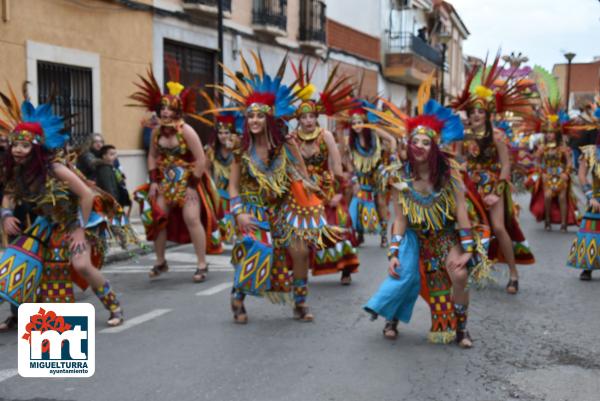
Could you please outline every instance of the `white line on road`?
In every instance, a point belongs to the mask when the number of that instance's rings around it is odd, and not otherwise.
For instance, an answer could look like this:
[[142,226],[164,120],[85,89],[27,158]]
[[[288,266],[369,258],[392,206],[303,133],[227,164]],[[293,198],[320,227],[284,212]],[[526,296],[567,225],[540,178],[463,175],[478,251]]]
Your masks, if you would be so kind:
[[0,382],[2,382],[15,376],[18,374],[18,370],[16,369],[7,369],[3,370],[0,370]]
[[222,283],[213,287],[207,289],[196,293],[196,296],[208,296],[213,295],[226,289],[231,288],[232,284],[233,283],[227,282],[226,283]]
[[[145,268],[138,265],[122,265],[120,266],[111,266],[110,268],[102,269],[102,272],[107,274],[116,273],[132,274],[135,273],[147,273],[151,268]],[[192,272],[196,270],[196,265],[171,265],[168,272]],[[234,268],[229,265],[214,265],[210,264],[209,267],[209,271],[218,271],[229,272],[234,271]]]
[[156,318],[171,311],[171,309],[157,309],[131,319],[125,320],[125,322],[120,326],[100,330],[100,333],[118,333],[141,324],[148,321]]

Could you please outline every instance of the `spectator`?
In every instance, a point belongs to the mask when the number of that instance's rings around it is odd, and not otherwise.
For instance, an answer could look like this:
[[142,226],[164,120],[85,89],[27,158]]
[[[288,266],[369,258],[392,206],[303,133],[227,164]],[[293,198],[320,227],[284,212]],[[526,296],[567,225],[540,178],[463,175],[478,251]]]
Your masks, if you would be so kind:
[[418,28],[417,35],[423,42],[427,43],[427,28],[425,27],[423,27],[419,29]]
[[77,167],[84,175],[88,180],[96,181],[96,171],[98,166],[101,162],[100,154],[100,150],[104,145],[104,140],[101,134],[95,132],[92,136],[92,143],[88,151],[85,152],[80,155],[77,161]]
[[132,204],[128,191],[126,187],[125,176],[119,168],[114,165],[117,159],[117,151],[114,145],[103,145],[99,152],[101,162],[98,165],[96,169],[96,180],[98,187],[112,195],[124,209],[126,207],[130,208]]
[[143,147],[147,153],[149,151],[151,138],[153,130],[159,125],[159,121],[157,116],[155,112],[151,112],[149,116],[142,121],[142,133]]

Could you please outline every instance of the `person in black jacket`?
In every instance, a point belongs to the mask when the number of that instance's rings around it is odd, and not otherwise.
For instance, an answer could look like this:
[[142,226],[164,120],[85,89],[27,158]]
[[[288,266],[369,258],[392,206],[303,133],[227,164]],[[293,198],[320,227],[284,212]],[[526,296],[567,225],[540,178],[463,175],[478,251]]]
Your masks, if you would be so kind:
[[119,168],[115,166],[115,162],[117,159],[117,151],[114,145],[105,145],[100,148],[99,154],[102,161],[96,166],[96,185],[113,196],[122,207],[131,207],[131,200],[128,191],[126,187],[125,176]]
[[101,134],[96,133],[92,135],[92,143],[88,151],[85,152],[80,155],[77,160],[77,167],[84,175],[88,180],[96,181],[96,172],[97,168],[101,163],[101,158],[100,151],[104,144],[104,140]]

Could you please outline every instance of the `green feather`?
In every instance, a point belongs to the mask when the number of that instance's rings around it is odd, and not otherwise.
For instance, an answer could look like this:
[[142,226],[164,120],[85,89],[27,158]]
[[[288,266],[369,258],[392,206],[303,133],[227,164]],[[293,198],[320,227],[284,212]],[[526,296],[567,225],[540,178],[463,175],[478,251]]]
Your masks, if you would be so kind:
[[560,93],[556,77],[542,67],[537,65],[533,69],[534,74],[537,87],[541,97],[548,99],[551,105],[558,105],[560,98]]

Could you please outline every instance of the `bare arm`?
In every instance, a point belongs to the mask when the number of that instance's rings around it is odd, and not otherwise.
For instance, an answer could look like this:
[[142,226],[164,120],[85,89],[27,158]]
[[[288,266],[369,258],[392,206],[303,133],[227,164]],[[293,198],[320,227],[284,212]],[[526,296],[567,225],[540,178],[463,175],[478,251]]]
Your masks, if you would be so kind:
[[455,189],[454,194],[455,194],[456,212],[457,217],[458,227],[462,229],[467,229],[471,228],[471,223],[468,215],[466,201],[465,196],[463,191],[464,189],[463,185],[461,185]]
[[330,131],[324,130],[323,134],[324,136],[324,140],[328,148],[329,156],[329,166],[335,176],[338,177],[342,176],[343,172],[341,155],[332,133]]
[[398,201],[398,190],[394,187],[392,191],[391,201],[393,205],[394,209],[394,214],[395,216],[391,231],[392,235],[404,235],[406,231],[408,223],[406,216],[402,212],[401,206]]
[[232,162],[230,169],[230,173],[228,187],[228,191],[231,199],[239,196],[239,184],[241,173],[241,166],[239,162],[234,158]]
[[397,145],[395,137],[383,130],[379,129],[375,129],[371,131],[373,132],[382,140],[389,144],[391,153],[395,153],[396,151]]
[[588,167],[587,160],[584,159],[586,158],[581,158],[579,165],[578,174],[579,181],[582,186],[589,185],[588,178],[587,180],[588,172]]
[[90,216],[94,200],[94,195],[91,189],[72,171],[67,167],[58,163],[54,163],[52,166],[52,174],[58,179],[66,183],[71,191],[78,196],[83,221],[81,222],[83,227],[86,225]]
[[511,170],[510,161],[509,151],[507,145],[502,139],[503,133],[498,131],[499,132],[494,132],[494,142],[497,149],[498,154],[501,167],[500,179],[510,181]]
[[193,128],[187,124],[184,124],[183,132],[183,136],[189,148],[193,155],[195,160],[194,169],[194,175],[199,178],[205,170],[206,164],[206,157],[202,145],[201,141],[199,137]]
[[157,167],[157,151],[155,143],[156,141],[155,137],[159,135],[159,128],[153,130],[150,143],[149,151],[147,159],[148,168],[149,172]]

